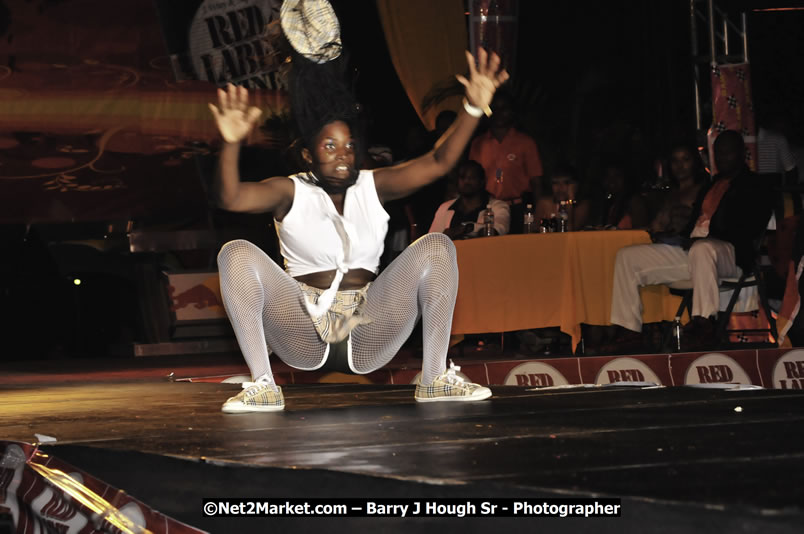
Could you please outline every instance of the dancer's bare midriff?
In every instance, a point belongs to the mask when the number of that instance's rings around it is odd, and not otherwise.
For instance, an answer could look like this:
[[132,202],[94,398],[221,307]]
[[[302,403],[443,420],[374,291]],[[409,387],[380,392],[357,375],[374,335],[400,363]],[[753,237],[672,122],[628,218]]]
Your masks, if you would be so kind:
[[[376,275],[372,272],[364,269],[352,269],[346,273],[339,287],[340,290],[352,290],[361,288],[375,279]],[[303,283],[316,288],[325,289],[329,288],[335,275],[336,270],[329,270],[295,277],[296,280]]]

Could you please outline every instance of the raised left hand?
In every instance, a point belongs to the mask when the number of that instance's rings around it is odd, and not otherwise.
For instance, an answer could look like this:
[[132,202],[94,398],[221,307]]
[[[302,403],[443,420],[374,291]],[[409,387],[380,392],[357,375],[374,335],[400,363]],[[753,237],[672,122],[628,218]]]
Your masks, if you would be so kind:
[[456,78],[466,89],[465,95],[470,105],[486,110],[489,108],[494,94],[499,86],[510,77],[505,69],[500,69],[500,57],[495,53],[488,54],[484,48],[478,48],[477,65],[474,56],[467,50],[466,55],[469,68],[469,80],[458,74]]

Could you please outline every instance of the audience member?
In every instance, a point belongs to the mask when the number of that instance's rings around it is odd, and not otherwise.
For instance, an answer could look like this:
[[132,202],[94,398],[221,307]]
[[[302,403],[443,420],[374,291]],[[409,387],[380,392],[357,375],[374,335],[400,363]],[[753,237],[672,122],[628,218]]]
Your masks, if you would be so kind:
[[588,224],[595,227],[623,229],[642,228],[647,227],[650,220],[649,211],[645,202],[639,195],[637,186],[634,179],[629,173],[626,165],[619,159],[611,157],[603,163],[598,193],[593,196],[590,201],[590,214]]
[[516,234],[521,230],[523,210],[522,202],[524,194],[533,192],[537,196],[541,191],[542,165],[538,145],[531,137],[515,128],[516,112],[511,94],[499,90],[491,106],[494,112],[489,121],[489,130],[474,140],[469,153],[469,158],[480,163],[485,171],[486,189],[492,196],[516,206],[513,211],[514,221],[513,230]]
[[762,174],[777,174],[781,179],[779,185],[791,185],[797,183],[798,177],[797,160],[790,147],[787,137],[784,132],[786,130],[784,118],[777,114],[769,114],[765,125],[760,125],[757,135],[757,149],[758,153],[757,164],[757,173]]
[[481,235],[484,228],[484,212],[489,203],[494,213],[494,235],[503,235],[508,233],[510,218],[510,209],[507,203],[491,197],[484,187],[485,180],[483,167],[476,161],[470,160],[461,164],[458,170],[458,195],[457,199],[447,201],[440,205],[434,217],[429,232],[439,232],[443,233],[452,239],[464,239]]
[[560,166],[551,175],[551,186],[552,194],[539,196],[534,207],[534,219],[537,224],[541,220],[559,213],[561,203],[565,204],[569,217],[569,229],[573,231],[583,229],[587,222],[589,214],[589,203],[587,199],[580,198],[578,183],[574,169],[568,166]]
[[757,175],[749,170],[745,162],[745,146],[741,135],[734,131],[724,131],[714,142],[715,161],[719,172],[714,182],[701,189],[690,219],[682,235],[688,238],[682,247],[664,244],[638,245],[622,248],[616,258],[612,301],[611,322],[631,331],[640,332],[642,327],[642,307],[639,292],[641,286],[691,280],[693,287],[692,320],[685,328],[685,339],[692,340],[696,349],[705,349],[712,340],[714,325],[711,319],[716,316],[719,308],[719,278],[740,276],[744,269],[749,269],[754,261],[754,242],[763,231],[769,220],[771,208],[770,196]]
[[709,176],[705,169],[700,155],[693,144],[676,144],[670,152],[670,171],[669,175],[671,182],[670,190],[666,192],[660,208],[650,225],[649,229],[655,241],[662,242],[667,238],[676,239],[686,226],[692,214],[693,208],[699,192],[704,183],[708,181]]

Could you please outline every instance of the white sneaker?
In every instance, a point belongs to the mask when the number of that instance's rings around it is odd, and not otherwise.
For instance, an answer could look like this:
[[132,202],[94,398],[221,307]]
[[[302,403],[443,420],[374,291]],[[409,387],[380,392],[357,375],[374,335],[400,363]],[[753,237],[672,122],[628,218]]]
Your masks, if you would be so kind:
[[492,394],[490,389],[475,383],[468,382],[455,373],[460,372],[460,367],[456,366],[450,360],[450,367],[429,385],[417,384],[415,392],[415,401],[420,402],[461,401],[477,401],[489,398]]
[[222,406],[222,412],[229,413],[266,412],[279,411],[284,410],[285,406],[283,395],[280,387],[265,383],[243,382],[243,390],[237,395],[228,399]]

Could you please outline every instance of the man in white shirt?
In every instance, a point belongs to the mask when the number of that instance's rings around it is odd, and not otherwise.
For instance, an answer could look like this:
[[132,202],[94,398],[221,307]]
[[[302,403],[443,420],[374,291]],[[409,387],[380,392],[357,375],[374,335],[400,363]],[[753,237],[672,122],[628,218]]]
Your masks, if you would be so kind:
[[482,166],[476,161],[470,160],[461,165],[458,171],[458,182],[457,187],[459,195],[457,199],[446,201],[439,206],[429,230],[430,233],[437,232],[445,234],[453,240],[481,236],[484,225],[483,213],[489,204],[494,214],[494,235],[503,235],[508,233],[510,222],[510,207],[507,203],[492,197],[485,189],[485,172]]
[[773,173],[782,175],[784,184],[790,184],[795,182],[797,178],[797,161],[789,145],[787,138],[781,133],[773,129],[760,127],[758,132],[757,141],[758,158],[757,165],[757,172],[760,174],[768,174]]

